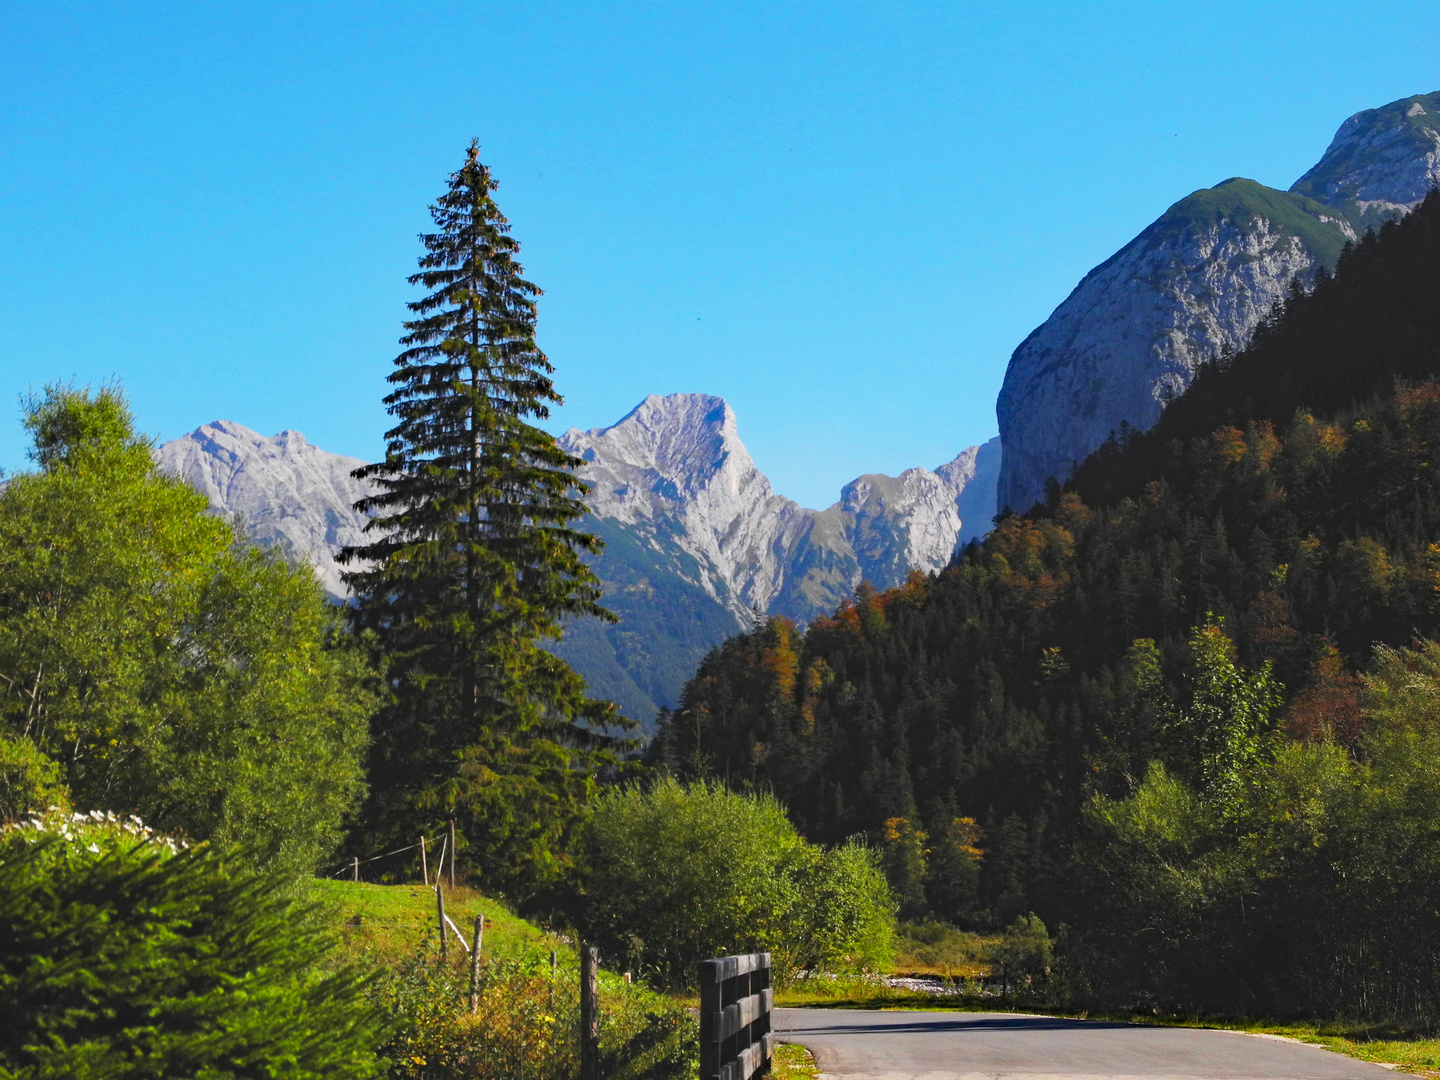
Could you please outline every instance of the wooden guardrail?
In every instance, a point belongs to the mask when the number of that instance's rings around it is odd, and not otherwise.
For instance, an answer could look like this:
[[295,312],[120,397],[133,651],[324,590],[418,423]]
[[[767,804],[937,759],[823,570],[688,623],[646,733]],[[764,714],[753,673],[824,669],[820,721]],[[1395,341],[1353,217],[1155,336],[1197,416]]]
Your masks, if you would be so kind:
[[723,957],[700,962],[700,1080],[747,1080],[769,1067],[773,1049],[771,1026],[773,991],[771,987],[771,955],[766,952]]

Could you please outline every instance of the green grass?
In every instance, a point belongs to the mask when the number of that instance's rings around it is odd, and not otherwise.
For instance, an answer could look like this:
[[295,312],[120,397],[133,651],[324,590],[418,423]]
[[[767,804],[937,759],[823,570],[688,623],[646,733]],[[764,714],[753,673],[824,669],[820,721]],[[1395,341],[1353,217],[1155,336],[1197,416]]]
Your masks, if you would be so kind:
[[[417,885],[378,885],[318,879],[307,884],[308,897],[321,904],[330,925],[338,932],[350,959],[395,964],[412,955],[420,941],[436,942],[437,906],[433,889]],[[445,888],[446,915],[464,932],[468,944],[473,932],[475,915],[484,914],[486,921],[481,954],[488,960],[520,959],[559,950],[562,962],[573,961],[574,947],[510,912],[503,904],[466,887]],[[463,954],[464,950],[451,937],[449,947]]]
[[893,966],[894,974],[941,976],[951,978],[982,978],[991,974],[990,952],[1002,940],[997,936],[987,936],[959,930],[940,922],[901,923],[896,936],[896,953]]

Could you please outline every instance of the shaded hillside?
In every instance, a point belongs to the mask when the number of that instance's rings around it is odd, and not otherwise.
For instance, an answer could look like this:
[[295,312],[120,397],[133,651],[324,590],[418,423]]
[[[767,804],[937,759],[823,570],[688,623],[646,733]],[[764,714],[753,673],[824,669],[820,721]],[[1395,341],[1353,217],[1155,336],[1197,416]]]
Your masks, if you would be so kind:
[[1088,273],[1045,322],[1022,342],[1011,358],[996,406],[1004,452],[998,488],[1000,506],[1023,512],[1042,498],[1047,477],[1062,481],[1113,432],[1127,426],[1145,431],[1156,422],[1165,403],[1183,390],[1203,364],[1240,349],[1297,276],[1309,287],[1320,269],[1331,269],[1343,243],[1414,207],[1440,177],[1440,95],[1416,95],[1353,116],[1343,123],[1320,161],[1286,192],[1236,177],[1183,198],[1114,255]]
[[1151,432],[1125,435],[1126,452],[1122,455],[1114,439],[1078,470],[1072,486],[1088,503],[1109,502],[1120,496],[1138,494],[1143,483],[1166,475],[1168,462],[1179,450],[1176,441],[1201,437],[1220,425],[1262,421],[1283,425],[1301,408],[1329,416],[1386,391],[1396,379],[1415,381],[1430,378],[1440,367],[1440,194],[1433,190],[1422,205],[1400,222],[1388,222],[1341,252],[1335,276],[1322,275],[1309,293],[1293,290],[1288,302],[1257,327],[1250,347],[1237,357],[1201,368],[1189,390],[1167,408]]
[[[1094,791],[1125,795],[1157,758],[1188,776],[1192,750],[1165,717],[1185,712],[1195,691],[1191,640],[1197,626],[1218,625],[1246,669],[1270,664],[1285,699],[1284,722],[1293,735],[1353,739],[1361,721],[1353,672],[1378,641],[1399,645],[1440,632],[1440,392],[1434,302],[1440,254],[1440,197],[1433,197],[1409,219],[1361,245],[1313,297],[1295,296],[1253,347],[1166,412],[1199,434],[1164,442],[1160,433],[1092,458],[1076,487],[1025,517],[1009,516],[946,571],[883,593],[865,591],[802,634],[778,620],[711,653],[687,688],[682,707],[653,746],[653,758],[684,774],[714,774],[775,789],[809,836],[832,841],[860,831],[897,852],[921,832],[929,838],[930,867],[895,856],[896,881],[913,908],[984,923],[1035,907],[1049,918],[1066,914],[1064,860],[1080,802]],[[936,851],[963,849],[954,822],[973,817],[985,856],[971,885],[936,869]],[[1269,386],[1275,419],[1246,415]],[[1314,412],[1294,409],[1299,401],[1321,402]]]

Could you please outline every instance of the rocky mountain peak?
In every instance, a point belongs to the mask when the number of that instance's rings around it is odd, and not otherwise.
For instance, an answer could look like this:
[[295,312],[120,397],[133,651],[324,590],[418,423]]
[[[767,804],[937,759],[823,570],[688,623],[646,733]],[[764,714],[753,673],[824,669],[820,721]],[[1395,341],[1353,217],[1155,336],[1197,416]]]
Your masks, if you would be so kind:
[[1440,183],[1440,92],[1403,98],[1382,107],[1358,112],[1343,123],[1320,161],[1298,181],[1290,190],[1346,210],[1358,227],[1377,224],[1384,216],[1409,209],[1418,203],[1435,184]]
[[1048,477],[1062,480],[1107,437],[1127,425],[1143,431],[1155,424],[1166,401],[1186,388],[1199,365],[1244,346],[1273,305],[1284,298],[1292,280],[1311,281],[1319,268],[1332,266],[1347,240],[1416,204],[1440,177],[1440,93],[1410,97],[1347,119],[1319,163],[1286,192],[1236,177],[1181,199],[1117,253],[1089,272],[1049,318],[1013,352],[996,406],[1004,453],[998,487],[1000,506],[1022,511],[1041,498]]
[[314,447],[299,431],[289,430],[267,437],[231,420],[216,420],[157,448],[156,459],[162,470],[191,482],[218,511],[240,519],[249,538],[265,546],[279,548],[290,560],[313,564],[325,590],[337,599],[347,594],[334,556],[340,547],[362,543],[365,518],[353,509],[353,504],[369,493],[368,487],[349,474],[365,462]]
[[578,473],[592,487],[586,501],[595,515],[632,523],[666,513],[699,514],[728,534],[728,522],[754,505],[776,499],[769,481],[756,467],[739,437],[735,414],[724,399],[707,394],[650,395],[616,424],[583,432],[573,428],[557,440],[564,449],[587,462]]

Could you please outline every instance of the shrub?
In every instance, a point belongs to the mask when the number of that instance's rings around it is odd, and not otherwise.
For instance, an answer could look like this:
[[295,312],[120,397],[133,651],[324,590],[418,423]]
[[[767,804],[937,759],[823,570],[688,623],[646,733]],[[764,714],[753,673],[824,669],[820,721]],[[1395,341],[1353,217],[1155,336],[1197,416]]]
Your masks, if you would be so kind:
[[1040,979],[1048,975],[1054,959],[1053,945],[1044,922],[1032,912],[1017,917],[1005,931],[1000,941],[991,951],[991,959],[994,966],[1001,968],[1004,974],[1010,978]]
[[774,956],[776,979],[785,980],[804,968],[846,972],[878,968],[888,961],[893,939],[894,904],[872,853],[856,843],[828,851],[804,842],[773,797],[736,794],[717,784],[661,781],[648,791],[635,786],[612,789],[595,800],[583,843],[583,881],[575,913],[577,922],[604,953],[668,986],[692,983],[700,959],[732,953],[768,949]]
[[321,975],[315,966],[329,954],[329,941],[285,896],[280,878],[247,872],[235,857],[208,846],[190,847],[156,836],[134,819],[56,813],[0,831],[0,1075],[19,1077],[292,1077],[361,1078],[376,1075],[381,1063],[372,1049],[385,1038],[381,1016],[364,1001],[364,981],[348,968]]
[[0,822],[11,821],[24,813],[54,806],[58,809],[68,808],[68,793],[61,779],[58,765],[48,757],[26,736],[19,734],[9,735],[0,728]]

